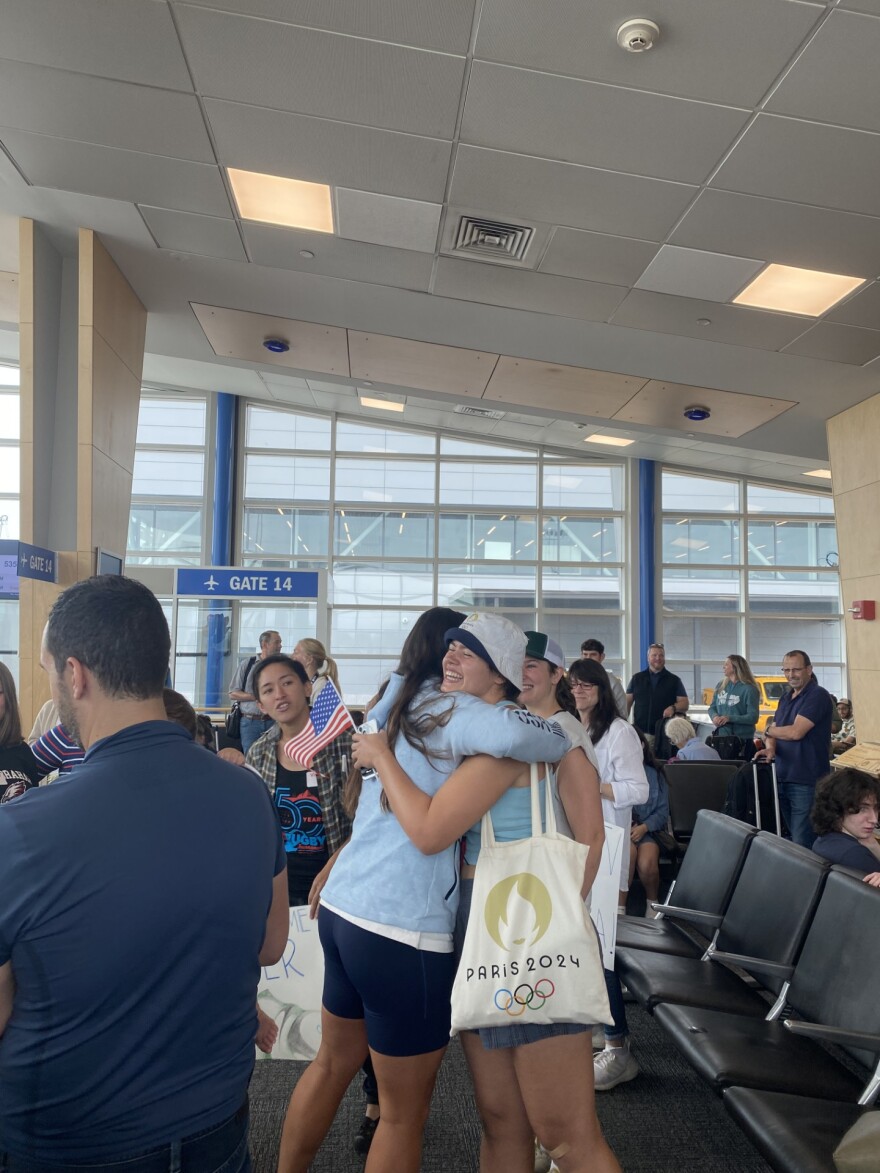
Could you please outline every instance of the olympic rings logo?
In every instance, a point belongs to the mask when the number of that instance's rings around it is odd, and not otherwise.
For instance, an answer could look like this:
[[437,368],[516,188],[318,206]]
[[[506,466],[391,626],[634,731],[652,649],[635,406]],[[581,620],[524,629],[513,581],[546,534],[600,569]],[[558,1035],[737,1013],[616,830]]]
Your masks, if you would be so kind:
[[555,994],[555,986],[551,979],[545,977],[538,980],[534,988],[529,983],[523,983],[519,985],[512,991],[503,987],[496,991],[494,998],[494,1003],[497,1009],[506,1013],[511,1017],[518,1017],[524,1014],[527,1008],[541,1009],[547,1000]]

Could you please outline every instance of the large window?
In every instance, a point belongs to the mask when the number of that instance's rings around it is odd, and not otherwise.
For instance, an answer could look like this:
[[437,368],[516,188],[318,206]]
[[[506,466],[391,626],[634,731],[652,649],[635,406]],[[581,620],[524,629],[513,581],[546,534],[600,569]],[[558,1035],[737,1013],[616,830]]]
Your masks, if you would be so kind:
[[[20,409],[18,367],[0,364],[0,540],[18,540],[20,536]],[[0,589],[0,658],[9,668],[14,678],[18,680],[18,651],[19,625],[17,597]]]
[[755,673],[778,674],[784,653],[797,647],[806,650],[815,664],[817,677],[828,690],[841,696],[845,680],[842,612],[837,567],[837,547],[832,496],[826,493],[790,489],[733,478],[712,478],[665,469],[662,474],[661,558],[662,562],[662,627],[668,666],[682,677],[693,700],[699,703],[720,678],[722,661],[733,651],[745,655]]
[[[327,632],[330,651],[339,663],[344,694],[351,703],[365,702],[394,664],[404,639],[423,608],[439,603],[466,612],[477,609],[501,612],[525,628],[538,626],[560,641],[568,657],[577,657],[582,639],[592,635],[605,641],[610,668],[620,672],[623,657],[624,467],[576,461],[530,448],[496,444],[359,420],[323,417],[251,403],[245,414],[239,549],[241,563],[269,568],[328,569],[327,615],[294,616],[303,626],[291,629],[291,616],[256,607],[251,614],[253,632],[278,626],[287,648],[317,628]],[[238,649],[243,656],[252,649],[251,627],[238,633]]]
[[145,394],[140,403],[128,539],[127,562],[131,565],[199,565],[205,562],[206,429],[207,405],[205,399]]

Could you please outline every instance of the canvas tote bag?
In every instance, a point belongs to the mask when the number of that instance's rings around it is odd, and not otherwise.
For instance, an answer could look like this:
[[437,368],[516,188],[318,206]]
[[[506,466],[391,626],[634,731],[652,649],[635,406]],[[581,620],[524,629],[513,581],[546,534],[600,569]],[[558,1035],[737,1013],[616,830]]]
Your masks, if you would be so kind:
[[546,785],[545,832],[541,830],[538,768],[531,764],[531,838],[497,843],[488,812],[482,819],[481,850],[475,874],[471,911],[463,949],[452,992],[452,1031],[518,1024],[547,1025],[554,1023],[611,1024],[598,939],[588,911],[580,895],[588,847],[558,832],[554,813],[549,772]]

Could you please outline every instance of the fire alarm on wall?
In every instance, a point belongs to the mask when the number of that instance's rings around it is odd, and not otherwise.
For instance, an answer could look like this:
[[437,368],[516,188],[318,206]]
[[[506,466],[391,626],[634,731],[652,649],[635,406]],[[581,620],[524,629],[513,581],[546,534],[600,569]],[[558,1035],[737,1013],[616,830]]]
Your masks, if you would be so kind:
[[654,22],[646,18],[633,18],[624,22],[617,31],[617,43],[624,50],[633,53],[640,53],[648,51],[653,47],[660,35],[659,26]]

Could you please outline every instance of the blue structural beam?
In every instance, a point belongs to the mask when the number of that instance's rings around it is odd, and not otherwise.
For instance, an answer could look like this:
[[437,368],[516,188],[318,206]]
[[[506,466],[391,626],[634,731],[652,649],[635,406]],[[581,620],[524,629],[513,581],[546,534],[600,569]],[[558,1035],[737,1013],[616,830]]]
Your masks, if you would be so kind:
[[[232,565],[232,529],[234,502],[235,435],[236,427],[236,396],[219,392],[216,397],[216,419],[212,522],[210,566]],[[227,645],[227,629],[228,603],[218,600],[212,603],[208,619],[207,659],[205,693],[206,706],[213,707],[226,703],[225,656]]]
[[656,486],[655,461],[639,460],[639,595],[640,603],[639,626],[639,645],[636,651],[636,672],[644,667],[648,648],[655,639],[655,556],[655,506]]

